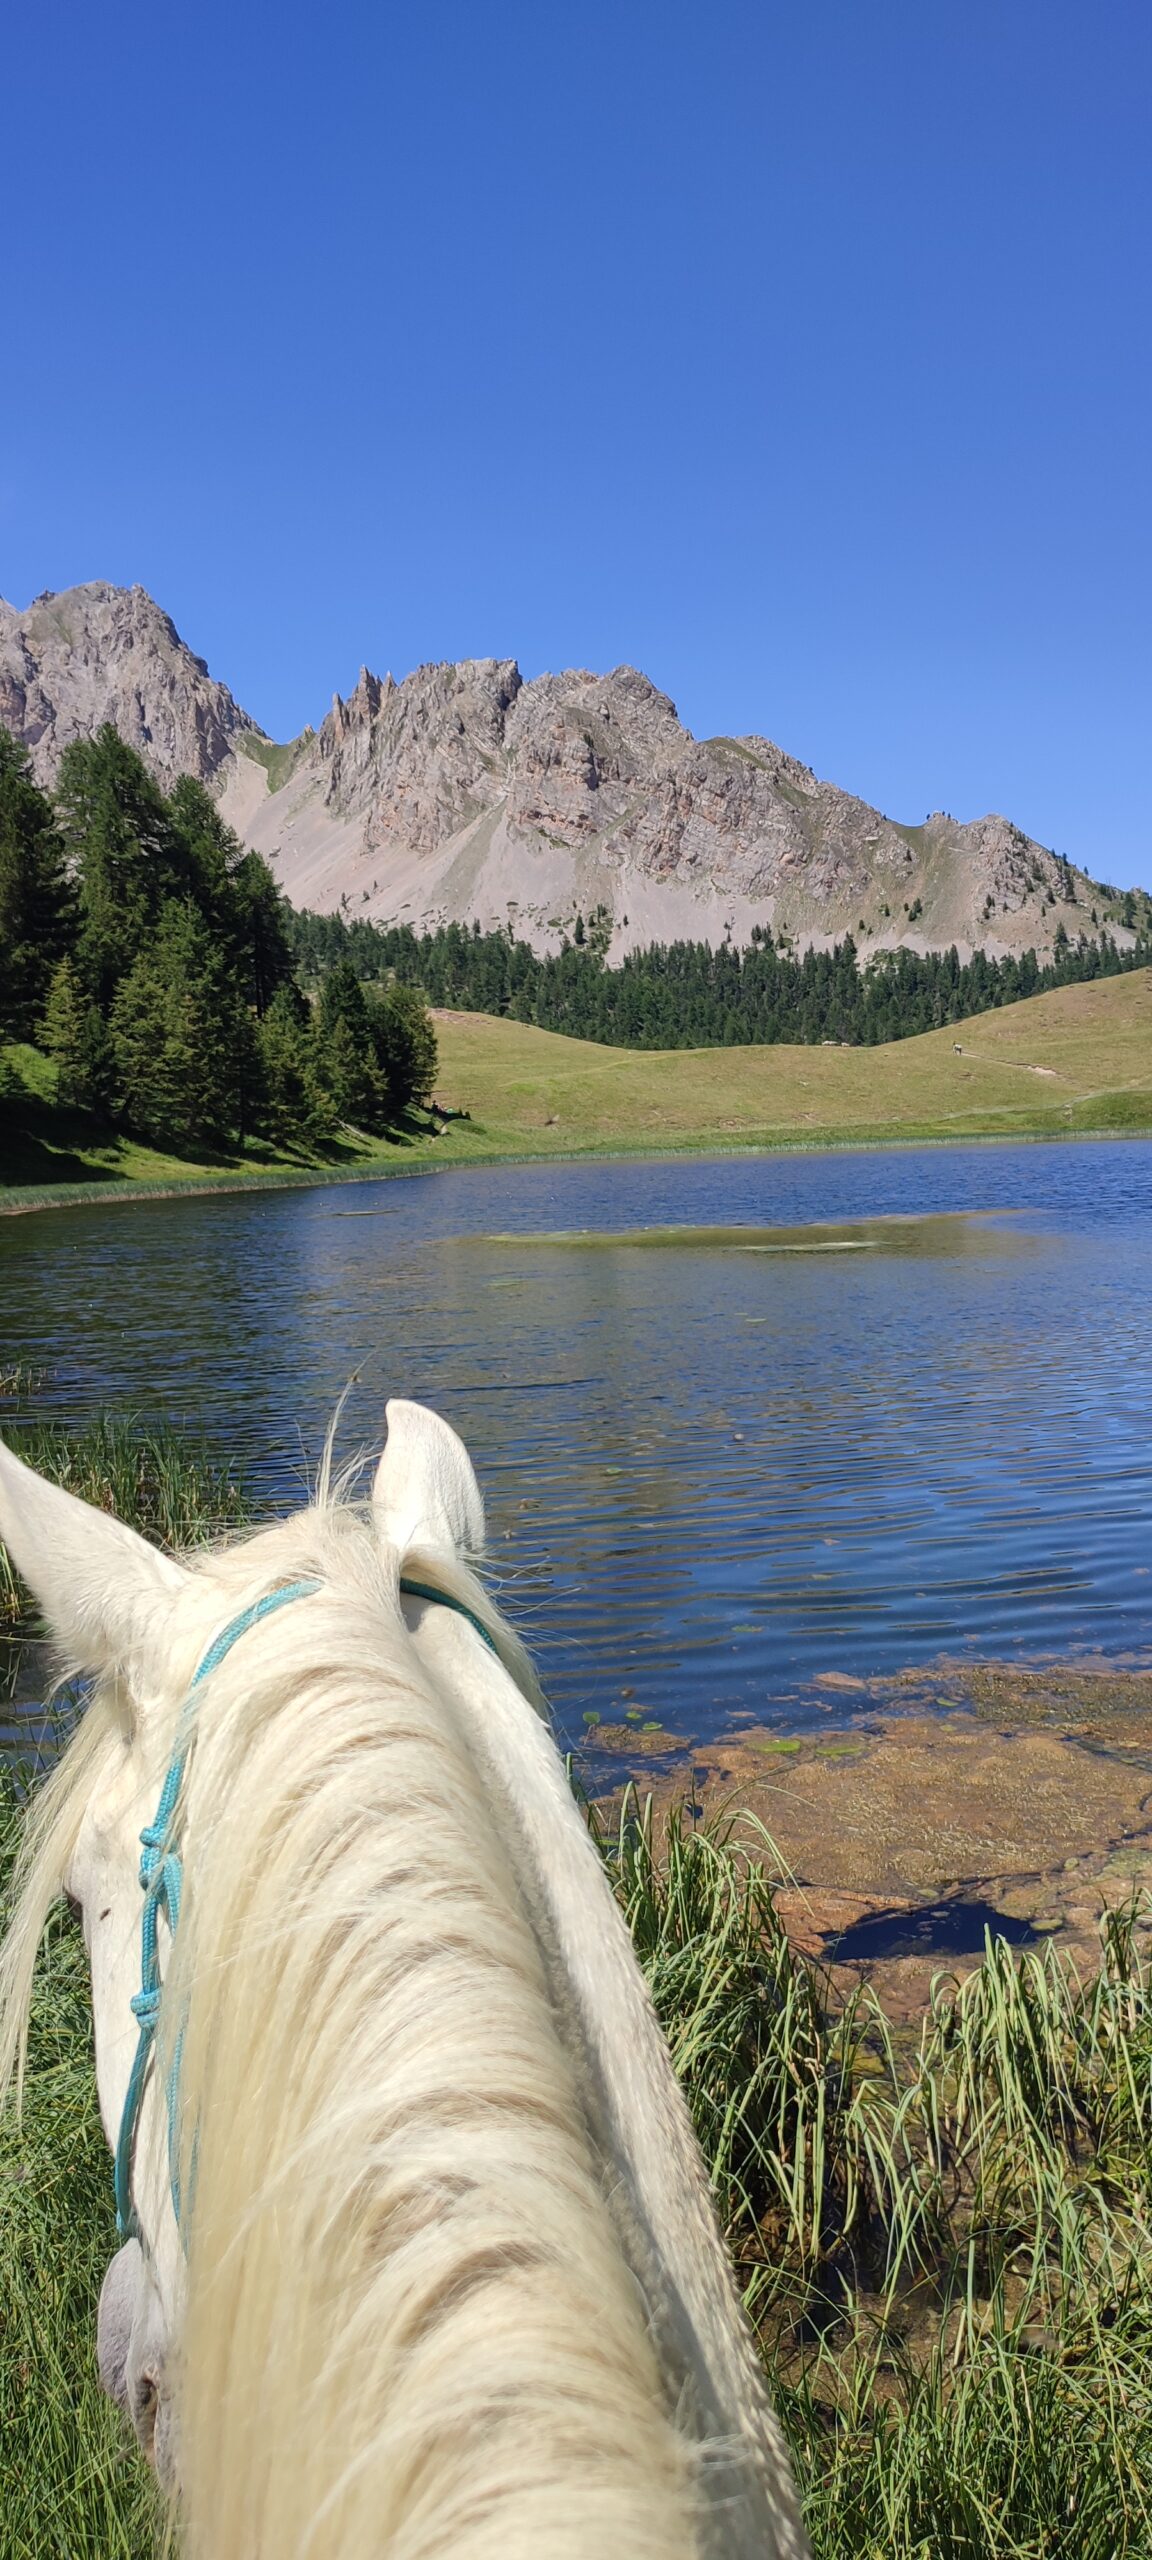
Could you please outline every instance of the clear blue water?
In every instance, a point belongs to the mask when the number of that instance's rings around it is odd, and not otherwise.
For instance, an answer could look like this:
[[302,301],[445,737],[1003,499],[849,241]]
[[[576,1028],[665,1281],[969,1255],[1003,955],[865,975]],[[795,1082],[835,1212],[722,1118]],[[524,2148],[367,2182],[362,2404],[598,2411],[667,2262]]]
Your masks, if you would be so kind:
[[[566,1735],[627,1705],[695,1738],[747,1712],[796,1730],[815,1712],[814,1682],[829,1670],[864,1678],[971,1654],[1013,1659],[1146,1653],[1152,1645],[1152,1144],[1129,1142],[512,1167],[346,1187],[74,1209],[0,1220],[0,1365],[23,1360],[48,1374],[40,1403],[73,1421],[106,1400],[192,1422],[249,1462],[271,1500],[296,1499],[348,1380],[340,1450],[377,1445],[389,1393],[428,1399],[461,1430],[482,1479],[502,1596],[535,1650]],[[628,1230],[680,1228],[682,1240],[637,1247]]]

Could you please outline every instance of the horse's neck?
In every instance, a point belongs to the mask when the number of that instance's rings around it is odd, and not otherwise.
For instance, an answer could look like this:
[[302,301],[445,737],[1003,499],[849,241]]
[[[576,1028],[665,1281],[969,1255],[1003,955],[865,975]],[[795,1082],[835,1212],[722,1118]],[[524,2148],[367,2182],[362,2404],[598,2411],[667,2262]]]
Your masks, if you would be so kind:
[[[641,2305],[603,2201],[571,2063],[559,2039],[541,1956],[451,1708],[413,1677],[408,1646],[368,1701],[361,1677],[335,1676],[307,1717],[268,1714],[235,1684],[236,1732],[197,1769],[192,1810],[199,1871],[181,1960],[191,2001],[182,2063],[185,2110],[197,2129],[180,2455],[192,2552],[221,2560],[268,2560],[323,2546],[353,2560],[419,2551],[464,2560],[577,2560],[614,2546],[641,2560],[689,2560],[696,2550],[689,2452],[670,2423]],[[332,1598],[332,1652],[349,1634],[348,1603]],[[323,1637],[324,1603],[313,1602],[308,1641]]]
[[624,1927],[604,1887],[594,1851],[549,1737],[499,1667],[481,1653],[458,1618],[429,1606],[411,1613],[418,1649],[454,1703],[529,1909],[600,2155],[609,2167],[608,2191],[621,2245],[642,2283],[670,2394],[705,2448],[700,2485],[701,2548],[721,2560],[786,2560],[807,2550],[795,2505],[788,2460],[739,2309],[688,2117]]

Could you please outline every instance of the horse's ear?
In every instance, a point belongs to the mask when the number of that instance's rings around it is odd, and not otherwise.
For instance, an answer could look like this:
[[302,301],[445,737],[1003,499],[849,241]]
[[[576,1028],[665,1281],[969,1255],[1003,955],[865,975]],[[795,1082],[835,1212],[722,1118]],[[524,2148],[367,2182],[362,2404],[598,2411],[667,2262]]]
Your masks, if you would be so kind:
[[39,1603],[52,1635],[78,1668],[95,1671],[126,1660],[145,1643],[159,1613],[165,1611],[188,1578],[182,1569],[124,1524],[35,1473],[0,1442],[0,1539]]
[[483,1505],[473,1468],[461,1441],[445,1421],[425,1406],[404,1400],[391,1400],[386,1407],[387,1442],[376,1473],[372,1499],[382,1536],[402,1554],[412,1547],[445,1547],[460,1555],[479,1556],[485,1542]]

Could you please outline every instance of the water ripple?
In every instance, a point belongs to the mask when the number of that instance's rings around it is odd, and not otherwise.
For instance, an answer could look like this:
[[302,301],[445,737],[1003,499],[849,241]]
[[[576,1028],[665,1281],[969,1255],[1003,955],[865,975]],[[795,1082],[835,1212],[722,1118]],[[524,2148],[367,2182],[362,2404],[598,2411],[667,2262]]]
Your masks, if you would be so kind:
[[1,1357],[49,1371],[46,1402],[72,1420],[106,1399],[189,1419],[247,1459],[269,1500],[297,1499],[339,1395],[358,1370],[342,1426],[342,1453],[378,1444],[387,1394],[422,1395],[458,1424],[481,1471],[503,1596],[538,1653],[567,1733],[628,1703],[695,1734],[744,1712],[803,1723],[818,1674],[893,1672],[943,1653],[1012,1656],[1147,1648],[1152,1636],[1152,1145],[1135,1143],[497,1169],[373,1187],[363,1224],[338,1190],[139,1204],[0,1221]]

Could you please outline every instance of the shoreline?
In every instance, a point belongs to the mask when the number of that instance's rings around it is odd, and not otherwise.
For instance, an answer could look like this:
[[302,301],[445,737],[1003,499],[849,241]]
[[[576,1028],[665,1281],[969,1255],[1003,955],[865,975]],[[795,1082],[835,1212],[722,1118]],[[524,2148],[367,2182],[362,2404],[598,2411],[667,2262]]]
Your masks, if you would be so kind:
[[1026,1145],[1119,1144],[1152,1142],[1152,1122],[1141,1128],[1027,1129],[1011,1132],[926,1131],[922,1134],[810,1134],[742,1142],[704,1131],[690,1139],[664,1144],[595,1144],[552,1149],[496,1144],[474,1154],[460,1152],[430,1153],[416,1162],[382,1162],[344,1166],[209,1173],[180,1180],[152,1182],[131,1177],[94,1178],[91,1184],[0,1185],[0,1217],[15,1217],[47,1210],[120,1205],[124,1203],[341,1186],[516,1164],[552,1165],[594,1162],[672,1162],[685,1159],[911,1151],[975,1147],[998,1148]]
[[874,1045],[770,1043],[673,1050],[621,1049],[493,1016],[435,1010],[438,1090],[449,1098],[441,1111],[416,1112],[388,1137],[346,1132],[325,1161],[290,1148],[195,1163],[126,1140],[88,1148],[74,1129],[58,1132],[59,1156],[46,1122],[32,1152],[13,1144],[0,1194],[0,1215],[112,1201],[318,1186],[485,1165],[806,1155],[1123,1137],[1152,1139],[1152,967],[1113,979],[1077,984],[951,1025]]
[[829,1969],[849,1993],[854,1983],[871,1983],[891,2024],[910,2026],[928,2010],[934,1979],[968,1975],[983,1959],[986,1931],[1020,1951],[1049,1944],[1086,1976],[1096,1970],[1105,1915],[1152,1893],[1152,1668],[1097,1657],[1044,1664],[938,1662],[890,1680],[826,1679],[821,1726],[788,1734],[748,1719],[705,1741],[670,1735],[645,1741],[623,1726],[596,1736],[597,1771],[587,1790],[603,1810],[616,1810],[627,1787],[653,1799],[658,1821],[686,1801],[695,1820],[734,1819],[736,1835],[777,1870],[779,1911],[795,1947]]

